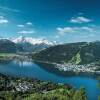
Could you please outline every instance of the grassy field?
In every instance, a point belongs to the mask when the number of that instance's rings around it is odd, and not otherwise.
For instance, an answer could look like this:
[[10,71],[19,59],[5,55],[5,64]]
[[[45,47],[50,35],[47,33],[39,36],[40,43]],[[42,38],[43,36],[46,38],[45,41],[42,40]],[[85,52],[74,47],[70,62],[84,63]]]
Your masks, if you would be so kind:
[[16,55],[17,54],[11,53],[0,53],[0,62],[4,61],[8,61],[13,59]]
[[17,54],[11,53],[0,53],[1,58],[2,57],[7,56],[15,56]]

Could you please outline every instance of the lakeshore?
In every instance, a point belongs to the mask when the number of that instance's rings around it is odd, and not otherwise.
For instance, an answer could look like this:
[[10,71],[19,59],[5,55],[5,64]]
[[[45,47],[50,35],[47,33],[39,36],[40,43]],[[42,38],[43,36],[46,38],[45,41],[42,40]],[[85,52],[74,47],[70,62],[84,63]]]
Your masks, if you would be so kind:
[[[71,91],[67,89],[69,88],[65,88],[67,84],[67,86],[71,86],[74,91],[79,91],[77,95],[83,95],[81,94],[80,93],[81,89],[79,88],[83,86],[86,90],[86,95],[88,96],[88,100],[97,100],[97,99],[99,95],[99,89],[95,86],[98,84],[98,80],[95,79],[97,78],[91,77],[95,75],[83,75],[82,73],[75,75],[70,72],[71,76],[70,78],[70,75],[68,75],[67,76],[68,72],[61,73],[63,72],[56,68],[55,68],[56,66],[52,64],[46,63],[48,64],[43,64],[42,62],[40,63],[42,64],[33,62],[33,60],[28,61],[27,59],[13,59],[12,61],[5,63],[7,62],[0,63],[0,73],[7,77],[5,78],[0,80],[2,84],[2,80],[3,82],[3,89],[1,93],[1,96],[5,97],[5,95],[8,96],[15,98],[14,100],[20,96],[21,100],[25,100],[26,96],[27,98],[26,100],[31,98],[33,99],[32,100],[36,100],[40,100],[40,98],[44,98],[44,96],[46,99],[47,100],[51,100],[56,97],[57,98],[63,97],[64,99],[62,100],[70,100],[68,95],[67,97],[66,95],[68,91],[68,93]],[[57,84],[58,86],[56,89],[52,88],[51,90],[52,85],[50,85],[49,89],[51,89],[50,91],[47,91],[48,87],[48,85],[42,85],[45,83],[49,84],[54,84],[53,85],[54,88]],[[74,98],[74,94],[76,95],[76,93],[72,94],[71,96],[71,100],[77,100],[72,98],[73,96]],[[94,93],[94,92],[89,90],[93,89],[92,90],[96,89],[95,94]],[[90,86],[86,83],[92,83],[92,87],[90,84]],[[66,77],[61,74],[67,73],[66,74]],[[6,84],[8,85],[6,91]],[[12,87],[9,87],[9,81],[10,82],[10,86]],[[14,99],[6,99],[8,100],[12,100]],[[62,88],[58,88],[60,85],[61,87]],[[23,97],[25,95],[24,99],[22,99]],[[63,89],[62,87],[63,85],[64,87]],[[9,88],[12,90],[10,90],[9,92]],[[82,90],[83,91],[84,91],[83,87]],[[51,99],[47,99],[50,98],[51,96]],[[10,88],[14,88],[13,87],[15,88],[13,89]],[[6,93],[10,92],[9,93],[9,94]],[[75,95],[75,98],[77,97]],[[37,99],[36,99],[38,97],[40,97]],[[20,100],[20,99],[16,99],[18,100]],[[35,83],[36,80],[36,85]],[[35,91],[38,90],[37,92]],[[92,96],[90,95],[93,94]],[[46,98],[45,95],[47,96]],[[59,100],[61,99],[56,99]],[[86,99],[81,99],[84,100]],[[10,80],[8,81],[6,80]],[[78,80],[78,84],[77,82]],[[8,98],[7,96],[6,98]],[[35,99],[32,98],[34,98],[35,97]],[[42,91],[39,91],[40,90]],[[58,92],[59,91],[61,92]],[[63,94],[64,93],[66,94]],[[20,95],[21,94],[23,95]],[[17,97],[16,96],[17,94]]]
[[94,63],[79,65],[79,64],[65,63],[57,63],[53,62],[43,61],[32,59],[30,55],[28,54],[13,54],[5,53],[1,53],[0,56],[0,62],[7,62],[11,61],[15,59],[17,61],[18,60],[25,61],[23,60],[39,62],[49,64],[53,64],[55,67],[56,68],[60,71],[69,72],[67,71],[78,72],[82,72],[85,73],[83,72],[92,73],[100,74],[100,71],[98,70],[99,68],[99,66]]
[[81,72],[94,73],[100,74],[100,71],[98,70],[99,68],[99,66],[94,63],[86,64],[81,65],[68,63],[64,63],[60,64],[62,63],[49,62],[45,61],[34,60],[32,61],[43,63],[49,64],[53,64],[55,67],[56,68],[60,71],[69,72],[67,71],[77,72]]
[[[38,79],[24,78],[17,78],[8,76],[1,74],[0,75],[0,99],[3,100],[41,100],[39,99],[44,100],[52,100],[56,98],[56,100],[69,100],[69,99],[73,100],[77,100],[77,96],[81,98],[83,99],[81,100],[86,100],[85,90],[84,88],[80,88],[79,90],[74,89],[74,88],[67,84],[63,84],[59,83],[58,84],[50,82],[37,80]],[[78,91],[78,95],[77,93]]]

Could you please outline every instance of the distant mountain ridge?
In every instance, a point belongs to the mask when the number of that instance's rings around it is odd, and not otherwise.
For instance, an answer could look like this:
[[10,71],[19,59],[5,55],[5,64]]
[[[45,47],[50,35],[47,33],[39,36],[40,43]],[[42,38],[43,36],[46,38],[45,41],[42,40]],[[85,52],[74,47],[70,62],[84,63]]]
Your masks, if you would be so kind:
[[44,39],[36,38],[38,39],[30,37],[25,37],[21,36],[17,38],[12,40],[12,41],[22,47],[23,47],[23,51],[26,52],[35,52],[40,51],[47,48],[52,46],[57,44],[55,43],[57,42],[51,41],[46,40],[48,39]]
[[0,38],[0,52],[37,52],[52,46],[57,44],[56,43],[56,42],[45,40],[47,39],[39,39],[28,37],[24,37],[20,36],[20,37],[14,39],[10,39]]
[[41,51],[40,52],[33,55],[33,59],[43,61],[53,62],[60,63],[65,63],[80,64],[86,64],[98,61],[100,60],[100,42],[98,41],[94,41],[96,42],[84,42],[70,43],[59,45],[51,47]]
[[55,45],[56,43],[56,41],[50,41],[46,39],[36,38],[29,37],[19,36],[19,37],[12,40],[14,43],[23,43],[27,42],[33,44],[33,45],[40,44],[45,43],[43,44],[51,45]]

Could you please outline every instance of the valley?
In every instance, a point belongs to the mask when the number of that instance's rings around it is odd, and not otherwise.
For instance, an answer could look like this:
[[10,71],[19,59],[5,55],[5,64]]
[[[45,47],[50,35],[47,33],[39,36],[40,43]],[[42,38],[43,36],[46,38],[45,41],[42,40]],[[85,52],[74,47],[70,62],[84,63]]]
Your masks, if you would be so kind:
[[[75,43],[59,44],[48,45],[48,42],[40,42],[33,45],[32,43],[25,38],[19,38],[18,41],[14,41],[3,39],[5,40],[0,40],[1,41],[0,46],[0,70],[1,76],[0,74],[1,80],[1,90],[0,97],[3,98],[12,98],[10,100],[13,98],[25,100],[32,98],[34,98],[37,100],[39,100],[39,98],[46,98],[46,100],[49,100],[49,98],[60,98],[61,96],[64,100],[66,99],[77,100],[77,97],[81,99],[81,95],[84,95],[84,99],[83,97],[82,100],[88,100],[86,99],[93,100],[90,98],[96,99],[99,95],[99,90],[100,89],[96,88],[96,84],[99,83],[97,79],[95,79],[99,76],[100,72],[100,52],[99,54],[100,48],[100,43],[99,41],[91,42],[79,42]],[[98,91],[94,94],[96,95],[91,96],[90,88],[92,88],[91,86],[87,86],[86,82],[93,82],[93,89],[95,89]],[[82,90],[78,88],[82,86],[83,86],[85,87],[86,91],[82,88]],[[75,83],[78,79],[79,83],[78,85]],[[67,92],[69,93],[68,96],[64,96],[68,93]],[[73,92],[73,95],[68,92]],[[71,88],[69,90],[69,88],[71,84]],[[64,91],[65,94],[61,93]],[[67,89],[66,87],[65,83],[66,85],[67,83]],[[54,95],[52,94],[56,94],[56,97]],[[76,88],[73,87],[75,86]],[[80,92],[83,91],[85,92]],[[59,100],[61,99],[56,99]]]
[[100,0],[0,0],[0,100],[100,100]]
[[[2,49],[1,50],[0,57],[0,61],[7,61],[15,59],[24,60],[31,60],[39,62],[42,62],[50,64],[54,64],[56,68],[57,68],[61,71],[67,71],[80,72],[97,73],[99,74],[100,73],[99,69],[100,69],[100,52],[99,54],[100,48],[100,42],[98,41],[92,42],[88,42],[90,43],[84,42],[72,43],[59,45],[59,44],[54,45],[50,42],[46,42],[52,46],[44,47],[45,46],[41,45],[42,41],[38,40],[37,42],[38,46],[38,48],[36,51],[37,45],[35,44],[33,45],[32,42],[33,41],[34,43],[34,39],[32,40],[32,38],[19,37],[11,42],[7,42],[11,40],[2,39],[0,40],[1,42],[0,44]],[[30,43],[32,47],[32,44],[34,48],[34,50],[32,49],[33,50],[29,52],[30,48],[29,46],[24,47],[28,42],[28,44]],[[11,48],[8,48],[10,44],[10,46],[12,46],[13,49],[15,45],[16,47],[16,51],[12,52]],[[45,39],[44,42],[45,43],[46,43]],[[42,48],[42,49],[40,48],[41,46]],[[5,46],[8,45],[7,47]],[[26,50],[29,49],[28,51]],[[20,47],[19,45],[20,43]],[[29,40],[31,41],[28,41]],[[14,44],[15,43],[17,44]],[[5,50],[7,51],[4,51]]]

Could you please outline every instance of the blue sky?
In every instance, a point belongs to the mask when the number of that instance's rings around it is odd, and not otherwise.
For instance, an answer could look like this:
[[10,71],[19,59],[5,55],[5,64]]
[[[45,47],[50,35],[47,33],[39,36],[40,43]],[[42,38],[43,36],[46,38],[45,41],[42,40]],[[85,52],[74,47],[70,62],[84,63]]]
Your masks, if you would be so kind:
[[87,41],[91,41],[100,40],[100,16],[100,0],[0,0],[0,37],[17,37],[21,35],[37,38],[46,38],[50,40],[55,40],[59,42],[70,42]]

